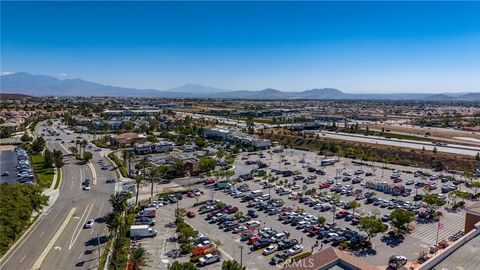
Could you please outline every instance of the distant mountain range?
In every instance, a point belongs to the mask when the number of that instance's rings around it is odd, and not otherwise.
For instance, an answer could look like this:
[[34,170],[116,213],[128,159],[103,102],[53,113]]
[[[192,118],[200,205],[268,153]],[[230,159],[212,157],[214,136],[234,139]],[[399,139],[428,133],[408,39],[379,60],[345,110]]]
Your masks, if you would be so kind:
[[480,101],[480,92],[450,93],[409,93],[387,94],[357,94],[347,93],[332,88],[312,89],[299,92],[289,91],[282,91],[269,88],[257,91],[245,90],[234,91],[203,86],[196,84],[188,84],[178,87],[166,90],[128,88],[111,86],[100,84],[79,79],[59,79],[54,77],[42,75],[34,75],[23,72],[7,74],[0,76],[0,92],[5,93],[22,94],[37,96],[126,96],[147,97],[180,98],[219,98],[242,99],[322,99],[345,100],[414,100],[437,101]]

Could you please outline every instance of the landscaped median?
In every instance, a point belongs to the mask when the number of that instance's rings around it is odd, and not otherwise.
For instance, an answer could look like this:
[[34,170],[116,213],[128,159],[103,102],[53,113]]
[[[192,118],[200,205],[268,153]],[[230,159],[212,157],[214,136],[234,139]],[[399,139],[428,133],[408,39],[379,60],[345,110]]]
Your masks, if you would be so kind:
[[57,170],[57,177],[56,182],[54,188],[55,190],[58,189],[61,183],[62,177],[62,169],[60,168],[56,168]]
[[30,156],[31,158],[33,168],[39,185],[43,188],[49,188],[51,185],[53,180],[54,174],[54,168],[52,167],[46,167],[45,164],[45,160],[43,155],[41,154],[35,154]]
[[116,152],[112,152],[107,155],[109,159],[113,161],[116,165],[120,171],[123,177],[128,177],[128,173],[124,163],[123,162],[120,158],[119,159],[115,153]]
[[103,248],[102,254],[100,258],[100,261],[98,267],[99,270],[103,270],[105,269],[105,265],[107,261],[110,251],[110,249],[114,240],[112,237],[109,237],[109,240],[108,240]]

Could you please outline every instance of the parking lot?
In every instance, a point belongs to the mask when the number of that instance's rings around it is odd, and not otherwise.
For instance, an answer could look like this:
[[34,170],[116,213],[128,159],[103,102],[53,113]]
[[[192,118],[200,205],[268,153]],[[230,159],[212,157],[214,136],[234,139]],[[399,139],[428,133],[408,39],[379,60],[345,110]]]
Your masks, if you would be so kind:
[[[1,176],[0,184],[9,183],[15,183],[16,181],[15,169],[17,165],[17,158],[16,154],[13,149],[8,148],[4,147],[0,152],[1,165],[0,167],[1,167],[0,171],[2,175]],[[8,172],[8,175],[5,174],[5,171]]]
[[[268,175],[236,183],[235,188],[244,187],[244,191],[216,189],[214,185],[195,184],[204,194],[196,198],[185,198],[179,202],[178,207],[193,211],[198,214],[193,218],[186,218],[188,223],[201,233],[221,242],[220,250],[224,259],[232,258],[244,264],[249,269],[277,269],[269,263],[276,252],[266,256],[262,255],[263,248],[254,251],[250,250],[252,246],[248,241],[241,241],[242,233],[233,233],[233,229],[226,232],[219,228],[219,221],[212,223],[207,213],[202,215],[198,213],[202,206],[192,207],[196,201],[217,200],[228,206],[236,207],[235,211],[241,212],[244,217],[252,210],[258,216],[250,219],[259,221],[259,226],[255,232],[265,228],[270,228],[278,233],[287,231],[290,239],[296,239],[303,248],[303,252],[313,252],[332,245],[335,236],[342,237],[347,236],[352,238],[366,233],[358,232],[355,223],[356,217],[368,215],[382,216],[386,217],[393,209],[402,207],[414,211],[421,211],[420,201],[414,201],[414,195],[424,193],[424,188],[415,188],[414,184],[405,185],[406,180],[421,181],[429,181],[416,176],[412,173],[418,169],[399,166],[389,166],[385,169],[368,165],[355,165],[348,159],[341,159],[332,166],[320,166],[321,160],[326,158],[310,152],[295,150],[288,150],[282,153],[268,153],[249,155],[245,154],[239,155],[234,165],[236,178],[258,169],[258,160],[267,165],[264,169]],[[379,265],[386,265],[391,255],[402,255],[413,261],[421,251],[436,243],[437,223],[419,223],[413,222],[414,230],[400,242],[394,241],[385,235],[378,235],[372,239],[373,249],[362,249],[355,251],[354,255],[367,258],[368,262]],[[142,245],[152,253],[152,269],[165,269],[173,260],[166,255],[170,250],[178,249],[178,243],[167,241],[170,237],[175,236],[175,229],[165,226],[172,221],[164,217],[173,217],[176,205],[168,205],[159,208],[155,228],[159,231],[156,238],[142,240]],[[464,213],[451,213],[443,210],[444,215],[441,219],[444,228],[439,231],[439,241],[463,229]],[[397,170],[403,185],[411,191],[397,196],[366,187],[366,182],[395,184],[390,176]],[[263,201],[257,198],[242,202],[242,198],[260,189],[268,205],[276,201],[281,205],[271,212],[269,206],[260,206]],[[279,213],[296,212],[303,213],[301,221],[308,221],[312,223],[304,226],[297,222],[291,223],[279,218]],[[314,233],[314,224],[319,217],[325,217],[329,230],[321,237]],[[347,218],[335,215],[348,207],[347,202],[357,200],[362,205],[355,210],[354,217],[351,209],[345,210]],[[297,194],[313,188],[318,196],[310,199],[306,196],[301,197]],[[275,185],[266,185],[269,174],[278,178]],[[367,203],[366,192],[373,193],[374,202]],[[206,269],[220,269],[220,263],[208,265]],[[295,173],[287,177],[276,171],[290,171]],[[333,194],[339,194],[338,203],[332,203]],[[325,174],[310,171],[308,167],[322,170]],[[353,179],[358,176],[362,179],[357,183],[353,183]],[[180,257],[178,261],[187,261],[190,257]],[[233,226],[233,228],[247,225],[243,223]],[[339,192],[331,191],[336,186]],[[328,205],[327,209],[323,209],[322,206]],[[329,233],[337,234],[330,237]],[[436,180],[440,186],[440,180]]]

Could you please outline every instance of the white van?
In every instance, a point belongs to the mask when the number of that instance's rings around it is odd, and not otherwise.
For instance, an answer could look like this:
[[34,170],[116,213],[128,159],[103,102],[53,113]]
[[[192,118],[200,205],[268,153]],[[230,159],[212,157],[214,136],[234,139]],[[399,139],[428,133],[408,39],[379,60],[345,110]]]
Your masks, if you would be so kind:
[[251,196],[256,197],[260,196],[264,193],[263,192],[262,190],[256,190],[251,192]]

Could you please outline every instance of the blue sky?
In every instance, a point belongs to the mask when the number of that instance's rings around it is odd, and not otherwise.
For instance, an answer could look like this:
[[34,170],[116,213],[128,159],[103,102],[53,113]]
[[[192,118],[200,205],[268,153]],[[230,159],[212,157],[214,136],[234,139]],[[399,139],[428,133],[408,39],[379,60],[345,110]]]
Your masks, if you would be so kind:
[[188,83],[195,83],[227,89],[238,90],[242,89],[255,90],[269,87],[284,90],[297,91],[314,88],[332,87],[348,92],[431,92],[480,91],[480,2],[230,2],[7,2],[1,1],[1,72],[21,71],[67,78],[78,78],[118,86],[145,88],[166,89]]

